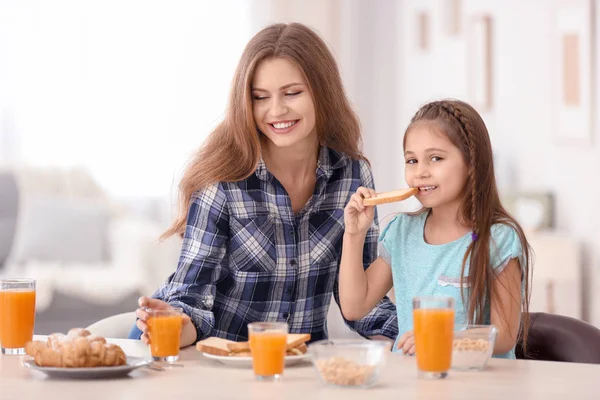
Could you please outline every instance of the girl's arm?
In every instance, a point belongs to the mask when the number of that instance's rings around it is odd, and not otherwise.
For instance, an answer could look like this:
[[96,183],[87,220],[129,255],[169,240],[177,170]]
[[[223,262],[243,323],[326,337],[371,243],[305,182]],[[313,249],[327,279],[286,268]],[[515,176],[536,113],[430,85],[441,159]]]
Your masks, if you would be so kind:
[[345,234],[340,269],[340,300],[342,313],[347,320],[354,321],[362,318],[370,312],[376,305],[391,289],[393,285],[392,280],[391,268],[383,258],[379,257],[369,266],[367,270],[363,270],[362,259],[362,251],[364,239],[347,237]]
[[366,234],[374,219],[374,208],[363,204],[363,199],[376,195],[374,190],[362,187],[352,197],[345,210],[345,229],[340,266],[339,283],[339,294],[342,313],[347,320],[354,321],[366,316],[392,287],[392,279],[391,268],[380,256],[365,270],[363,264],[363,252]]
[[515,346],[520,327],[522,295],[521,294],[521,269],[519,261],[515,258],[510,260],[502,272],[498,275],[494,281],[493,296],[491,303],[491,322],[498,329],[498,333],[495,344],[494,351],[494,355],[505,353],[509,351]]

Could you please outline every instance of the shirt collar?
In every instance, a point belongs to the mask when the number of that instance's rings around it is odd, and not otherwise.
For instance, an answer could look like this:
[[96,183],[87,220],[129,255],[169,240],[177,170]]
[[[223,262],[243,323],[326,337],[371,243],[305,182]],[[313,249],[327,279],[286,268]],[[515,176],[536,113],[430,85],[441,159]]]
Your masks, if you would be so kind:
[[[333,175],[334,170],[342,168],[348,164],[350,160],[348,156],[325,146],[320,146],[317,168],[317,179],[323,177],[328,179]],[[258,178],[264,181],[268,181],[272,178],[272,174],[268,170],[262,157],[260,157],[255,173]]]
[[263,159],[261,155],[258,163],[255,173],[258,178],[264,181],[266,181],[270,180],[272,176],[270,172],[267,169]]

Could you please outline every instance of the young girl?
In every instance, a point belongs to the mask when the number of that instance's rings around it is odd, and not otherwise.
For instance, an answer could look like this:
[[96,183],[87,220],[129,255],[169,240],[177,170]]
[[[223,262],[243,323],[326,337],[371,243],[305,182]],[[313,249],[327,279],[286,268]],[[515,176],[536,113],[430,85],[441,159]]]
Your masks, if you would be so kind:
[[[333,293],[337,301],[337,279],[343,229],[344,207],[358,187],[374,188],[370,166],[361,153],[359,123],[347,100],[334,58],[323,41],[311,30],[300,24],[277,24],[264,29],[254,36],[244,50],[233,81],[229,106],[224,121],[214,130],[187,169],[180,185],[181,213],[165,236],[183,235],[183,244],[177,269],[151,298],[141,297],[137,313],[138,321],[130,336],[148,342],[145,307],[164,308],[171,305],[182,307],[186,315],[181,341],[183,347],[209,336],[216,336],[238,341],[248,339],[247,324],[256,321],[287,321],[291,333],[311,333],[312,341],[327,338],[327,312]],[[395,306],[386,298],[362,319],[348,325],[364,336],[394,338],[398,334]],[[376,221],[365,231],[362,250],[365,254],[365,267],[376,258],[378,227]]]
[[[420,189],[416,197],[424,207],[418,213],[397,215],[386,227],[379,240],[379,256],[365,272],[362,265],[364,238],[374,216],[374,208],[363,205],[363,199],[376,195],[372,188],[359,188],[345,209],[345,231],[340,272],[340,298],[343,315],[350,320],[361,318],[394,286],[400,335],[394,348],[409,354],[415,353],[412,323],[412,300],[414,296],[431,295],[451,296],[455,298],[455,323],[494,324],[499,330],[494,349],[494,356],[515,358],[514,350],[521,323],[521,309],[527,313],[529,294],[528,276],[529,268],[529,246],[522,229],[501,205],[495,181],[491,144],[485,124],[474,108],[460,101],[446,100],[426,104],[414,116],[404,136],[405,178],[408,185]],[[523,338],[526,343],[527,326],[523,326]]]

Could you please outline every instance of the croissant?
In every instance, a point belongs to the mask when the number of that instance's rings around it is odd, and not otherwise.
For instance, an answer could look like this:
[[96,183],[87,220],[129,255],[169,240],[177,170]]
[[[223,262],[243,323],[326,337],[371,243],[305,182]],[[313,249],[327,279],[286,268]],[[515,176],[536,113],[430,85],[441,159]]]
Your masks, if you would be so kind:
[[44,367],[59,367],[74,368],[124,365],[126,362],[126,356],[122,349],[117,345],[113,344],[107,344],[105,338],[91,335],[89,331],[79,328],[73,328],[66,335],[59,333],[50,334],[46,342],[38,341],[32,341],[27,343],[25,348],[27,354],[34,358],[36,365]]

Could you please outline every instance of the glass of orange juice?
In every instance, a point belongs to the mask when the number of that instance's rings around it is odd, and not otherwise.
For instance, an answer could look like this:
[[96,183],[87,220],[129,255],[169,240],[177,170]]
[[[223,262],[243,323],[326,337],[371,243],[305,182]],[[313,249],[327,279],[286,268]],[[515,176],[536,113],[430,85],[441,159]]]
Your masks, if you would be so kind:
[[182,330],[183,314],[182,308],[174,307],[166,309],[153,309],[147,308],[148,317],[147,319],[148,335],[150,343],[151,355],[155,361],[171,363],[178,361],[180,349],[180,342]]
[[440,379],[446,377],[451,366],[454,326],[454,308],[455,300],[451,297],[433,296],[425,297],[413,298],[413,317],[415,348],[419,377],[433,379]]
[[253,368],[256,379],[262,381],[272,381],[281,379],[283,374],[287,342],[288,324],[284,322],[254,322],[248,324],[249,344],[252,357]]
[[34,325],[35,321],[36,281],[32,279],[9,279],[7,280],[0,280],[0,341],[2,354],[9,355],[21,355],[25,354],[25,344],[33,339]]

